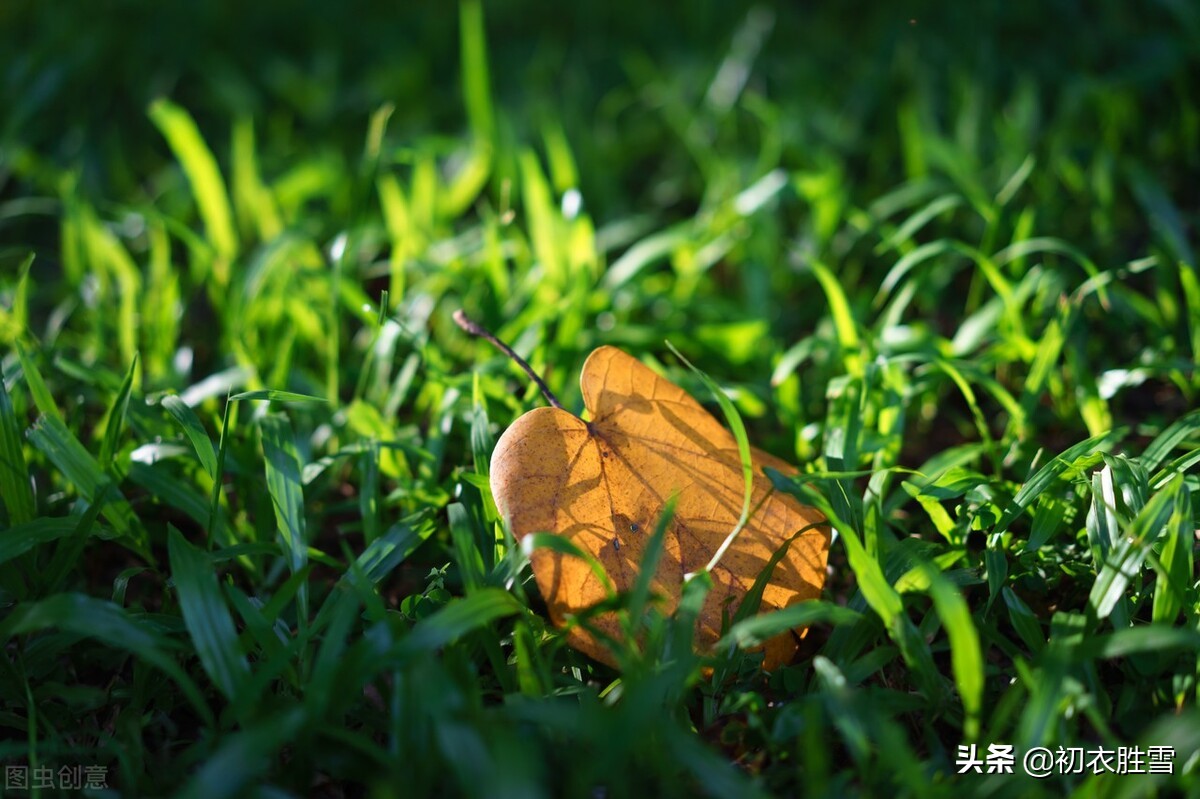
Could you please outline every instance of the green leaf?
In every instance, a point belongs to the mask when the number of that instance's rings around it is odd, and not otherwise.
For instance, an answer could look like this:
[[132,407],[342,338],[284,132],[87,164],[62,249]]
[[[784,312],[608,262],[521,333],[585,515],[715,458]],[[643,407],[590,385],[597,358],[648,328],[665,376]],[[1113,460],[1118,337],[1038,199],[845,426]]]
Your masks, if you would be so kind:
[[495,620],[523,612],[524,608],[514,597],[505,591],[495,588],[483,588],[468,597],[453,600],[448,605],[417,624],[413,629],[399,644],[399,650],[403,655],[412,656],[434,651],[455,641]]
[[169,470],[158,465],[150,465],[136,461],[129,464],[128,479],[135,484],[145,489],[168,506],[184,513],[203,528],[208,522],[209,508],[205,497],[192,482],[174,476]]
[[373,583],[379,583],[425,541],[434,529],[428,525],[414,527],[400,522],[395,524],[381,536],[370,543],[356,560],[356,570],[347,572],[343,579],[347,578],[356,571],[362,574]]
[[72,534],[79,522],[79,516],[67,516],[69,517],[40,518],[17,525],[0,532],[0,563],[4,563],[21,555],[37,546]]
[[1200,632],[1194,630],[1155,624],[1124,628],[1110,633],[1088,637],[1080,649],[1080,653],[1088,657],[1109,659],[1150,652],[1167,652],[1180,649],[1200,653]]
[[825,293],[830,313],[832,317],[846,370],[851,375],[861,375],[863,367],[862,347],[857,328],[845,291],[832,271],[821,263],[812,263],[811,267]]
[[1046,647],[1046,639],[1039,620],[1025,602],[1009,587],[1005,586],[1000,592],[1009,612],[1010,619],[1016,632],[1034,655],[1039,653]]
[[307,717],[302,708],[294,707],[268,717],[229,736],[175,795],[176,799],[230,799],[244,794],[245,789],[272,769],[272,755],[293,740],[303,727]]
[[[303,569],[307,561],[307,546],[300,464],[290,425],[285,417],[278,415],[266,415],[260,422],[265,462],[267,489],[273,503],[278,531],[282,539],[291,571],[295,573]],[[307,586],[302,586],[298,598],[301,616],[307,619]]]
[[1108,556],[1089,594],[1088,605],[1097,620],[1106,619],[1122,598],[1129,583],[1137,575],[1150,547],[1157,539],[1175,513],[1177,505],[1176,500],[1184,485],[1182,476],[1177,476],[1167,487],[1153,496]]
[[463,94],[469,124],[474,138],[491,144],[494,134],[494,127],[483,10],[481,0],[464,0],[460,6],[460,45]]
[[451,536],[456,556],[455,560],[459,567],[467,595],[483,586],[484,570],[483,558],[478,546],[478,537],[475,524],[465,505],[455,502],[446,507]]
[[1173,422],[1157,436],[1145,449],[1139,460],[1148,472],[1154,472],[1170,454],[1172,450],[1182,442],[1195,435],[1200,435],[1200,409],[1188,413]]
[[717,650],[733,646],[747,648],[759,645],[776,635],[798,628],[803,628],[822,623],[836,625],[857,623],[862,619],[862,615],[848,608],[821,600],[806,600],[781,609],[743,619],[732,625],[729,630],[717,645]]
[[41,414],[63,421],[61,413],[32,357],[18,341],[16,348],[26,383],[34,400],[35,405]]
[[101,446],[99,463],[101,468],[106,472],[110,471],[113,459],[124,423],[128,407],[133,381],[138,365],[139,358],[135,352],[134,357],[111,407],[109,408],[105,434]]
[[[227,190],[216,161],[191,116],[182,108],[164,99],[153,101],[149,109],[149,116],[164,137],[187,176],[210,242],[219,258],[229,260],[236,256],[239,247]],[[216,270],[215,275],[219,283],[225,284],[229,274]]]
[[[229,441],[229,424],[231,411],[234,407],[232,402],[227,399],[223,411],[221,429],[216,458],[216,471],[213,482],[209,505],[209,513],[206,527],[212,540],[219,541],[223,538],[222,516],[220,510],[221,491],[223,479],[225,462]],[[225,543],[233,543],[230,539]]]
[[189,406],[179,396],[171,395],[162,399],[162,405],[181,426],[191,443],[202,465],[209,477],[215,480],[217,476],[217,465],[216,450],[212,441],[203,427],[199,419]]
[[0,625],[0,641],[9,641],[13,636],[55,629],[98,640],[113,648],[128,651],[164,672],[175,681],[207,725],[216,723],[195,684],[184,671],[163,649],[165,641],[145,626],[136,622],[119,606],[80,594],[56,594],[38,602],[19,604]]
[[984,682],[984,666],[976,624],[964,599],[952,583],[930,564],[922,564],[930,583],[929,593],[949,639],[951,654],[951,667],[964,711],[963,735],[967,742],[975,741],[979,734]]
[[[53,463],[88,502],[98,501],[102,490],[110,481],[98,464],[65,425],[59,417],[42,415],[28,433],[29,440]],[[129,537],[137,548],[144,548],[145,538],[140,523],[118,488],[114,485],[108,490],[102,514],[119,534]]]
[[1043,466],[1025,483],[1015,496],[997,523],[994,534],[1004,533],[1012,523],[1061,475],[1070,468],[1078,466],[1079,460],[1112,444],[1116,438],[1114,431],[1087,439],[1072,446]]
[[1110,550],[1119,540],[1120,535],[1117,499],[1113,479],[1113,468],[1107,465],[1092,475],[1092,498],[1086,523],[1086,528],[1094,562],[1098,565],[1103,564]]
[[335,591],[328,596],[318,615],[320,618],[329,620],[322,634],[321,641],[308,678],[306,701],[314,718],[321,718],[337,693],[336,683],[342,659],[345,654],[351,630],[359,614],[360,603],[354,591]]
[[249,674],[249,667],[239,645],[238,637],[232,618],[221,594],[211,559],[203,552],[191,545],[176,528],[168,526],[168,550],[172,579],[175,585],[183,618],[202,666],[219,690],[232,702],[238,701],[241,687]]
[[[0,375],[0,500],[7,511],[10,525],[19,525],[29,522],[34,518],[35,504],[30,477],[22,449],[21,426],[17,418],[1,374]],[[0,543],[8,532],[0,533]]]
[[100,494],[92,504],[87,507],[84,513],[80,516],[71,536],[57,547],[51,562],[45,571],[47,585],[53,590],[57,590],[73,569],[77,568],[79,560],[108,494],[113,490],[111,483],[107,483],[100,490]]
[[246,401],[255,401],[264,400],[277,402],[314,403],[326,403],[330,400],[326,398],[305,394],[273,389],[265,389],[238,393],[229,397],[229,402]]
[[[1187,608],[1192,590],[1194,569],[1193,550],[1195,539],[1195,525],[1193,520],[1190,490],[1181,477],[1179,481],[1170,517],[1167,521],[1163,537],[1164,541],[1159,558],[1161,571],[1155,584],[1152,612],[1152,621],[1173,624],[1181,610]],[[1189,621],[1194,614],[1188,613]]]

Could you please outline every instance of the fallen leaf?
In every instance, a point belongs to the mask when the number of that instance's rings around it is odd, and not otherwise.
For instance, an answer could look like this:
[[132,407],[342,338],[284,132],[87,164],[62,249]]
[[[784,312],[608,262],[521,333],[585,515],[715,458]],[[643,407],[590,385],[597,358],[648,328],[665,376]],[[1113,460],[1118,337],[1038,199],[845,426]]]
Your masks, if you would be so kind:
[[[544,531],[566,537],[601,563],[618,592],[632,589],[647,542],[670,495],[679,494],[652,589],[663,598],[666,613],[676,609],[685,575],[704,569],[740,519],[746,486],[735,437],[689,394],[616,347],[603,346],[589,355],[580,377],[589,423],[559,408],[545,407],[529,411],[512,424],[496,444],[491,463],[491,487],[498,507],[517,538]],[[775,490],[761,469],[766,465],[786,474],[796,474],[795,467],[752,447],[753,474],[752,517],[712,572],[713,585],[697,621],[697,645],[708,649],[719,639],[723,612],[731,616],[770,558],[790,538],[796,536],[764,591],[760,610],[776,609],[819,596],[823,586],[830,534],[821,512]],[[534,576],[556,625],[607,597],[605,587],[583,559],[541,547],[531,554]],[[571,645],[598,660],[615,666],[611,652],[578,625],[569,632]],[[767,668],[789,661],[797,649],[796,637],[790,631],[766,644]],[[610,613],[594,617],[594,626],[620,639],[618,620]]]

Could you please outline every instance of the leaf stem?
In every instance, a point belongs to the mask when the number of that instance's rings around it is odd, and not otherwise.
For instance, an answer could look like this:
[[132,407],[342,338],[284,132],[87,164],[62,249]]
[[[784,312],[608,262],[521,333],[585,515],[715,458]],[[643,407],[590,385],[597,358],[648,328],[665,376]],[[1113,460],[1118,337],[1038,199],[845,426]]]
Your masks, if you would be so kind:
[[488,330],[466,316],[462,309],[454,311],[453,318],[457,325],[471,335],[484,338],[516,362],[534,382],[550,405],[561,410],[566,410],[544,381],[521,356],[516,353],[508,344],[498,338]]

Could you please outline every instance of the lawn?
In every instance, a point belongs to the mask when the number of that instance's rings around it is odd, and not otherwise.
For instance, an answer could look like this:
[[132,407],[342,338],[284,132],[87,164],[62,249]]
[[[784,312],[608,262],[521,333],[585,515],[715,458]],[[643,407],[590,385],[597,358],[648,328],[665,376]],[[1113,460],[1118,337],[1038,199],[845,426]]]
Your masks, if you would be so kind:
[[[1200,509],[1200,277],[1193,247],[1200,210],[1200,8],[1186,2],[780,5],[585,2],[551,10],[523,1],[401,8],[396,4],[66,4],[14,0],[0,5],[0,747],[5,796],[190,797],[1151,796],[1200,795],[1200,588],[1195,567]],[[579,372],[595,347],[614,345],[687,391],[746,442],[799,467],[796,480],[774,471],[774,490],[821,509],[834,531],[821,598],[763,615],[728,613],[718,646],[694,648],[695,618],[712,584],[701,569],[671,615],[642,582],[605,600],[627,634],[601,663],[568,644],[529,568],[540,548],[568,550],[545,535],[518,542],[497,509],[489,468],[500,435],[546,398],[513,360],[454,322],[459,309],[513,347],[572,414],[584,411]],[[794,661],[766,671],[758,642],[803,623]],[[663,522],[647,539],[645,564],[660,556]]]

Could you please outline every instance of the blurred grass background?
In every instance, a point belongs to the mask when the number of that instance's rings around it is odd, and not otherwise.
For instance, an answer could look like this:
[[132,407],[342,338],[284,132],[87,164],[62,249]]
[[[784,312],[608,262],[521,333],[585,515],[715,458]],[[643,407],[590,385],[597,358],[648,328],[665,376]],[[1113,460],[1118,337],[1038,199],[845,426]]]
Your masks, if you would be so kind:
[[[1067,775],[1042,783],[954,773],[957,744],[1176,745],[1178,773],[1196,766],[1197,604],[1194,564],[1200,290],[1193,249],[1200,153],[1200,11],[1191,3],[721,4],[579,3],[553,10],[520,1],[450,6],[102,2],[58,5],[12,0],[0,6],[0,324],[4,389],[0,394],[0,592],[5,763],[106,763],[121,795],[574,795],[894,792],[903,795],[1151,794],[1195,786],[1188,775],[1116,781]],[[650,361],[704,399],[702,386],[665,353],[667,338],[723,385],[760,446],[803,465],[843,538],[800,663],[766,678],[738,646],[702,662],[680,653],[688,624],[650,616],[621,676],[570,651],[545,623],[520,550],[507,543],[487,487],[487,459],[498,431],[540,399],[508,362],[459,333],[449,317],[460,306],[506,338],[578,409],[577,369],[594,345],[613,342]],[[730,640],[750,644],[761,631],[738,626]]]

